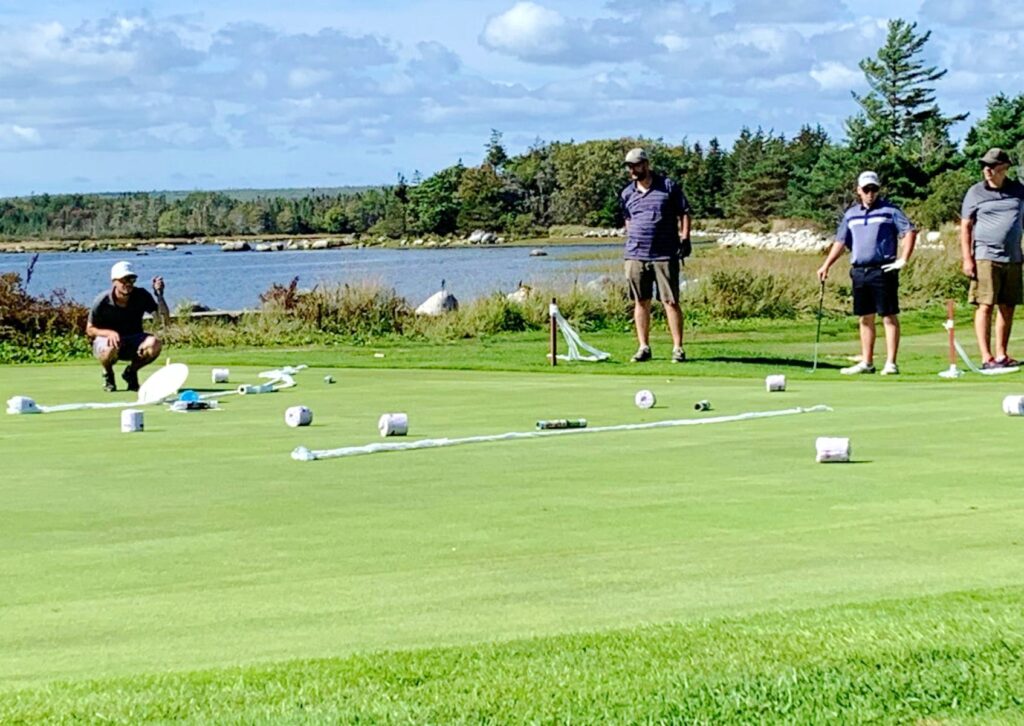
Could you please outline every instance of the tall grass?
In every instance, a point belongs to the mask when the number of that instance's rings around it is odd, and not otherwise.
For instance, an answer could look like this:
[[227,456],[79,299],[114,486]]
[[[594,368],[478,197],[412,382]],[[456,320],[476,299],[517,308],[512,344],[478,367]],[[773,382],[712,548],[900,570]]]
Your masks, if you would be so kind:
[[[510,301],[500,292],[462,305],[458,311],[437,317],[417,316],[408,302],[384,283],[372,281],[300,291],[295,278],[289,284],[275,284],[261,296],[261,308],[258,315],[245,315],[237,320],[197,320],[180,315],[160,334],[168,344],[198,347],[225,347],[357,343],[398,336],[413,339],[439,341],[485,337],[502,333],[541,329],[548,324],[548,303],[555,297],[563,315],[582,332],[631,328],[633,304],[628,300],[620,259],[599,261],[587,268],[586,280],[578,276],[549,279],[533,288],[522,302]],[[820,288],[815,272],[824,258],[820,255],[737,249],[704,248],[685,264],[682,300],[687,320],[705,325],[726,321],[812,317],[817,310]],[[45,299],[27,296],[15,274],[0,276],[0,362],[55,360],[88,355],[88,345],[82,334],[86,310],[57,294]],[[918,309],[948,298],[963,299],[968,284],[961,272],[954,234],[943,249],[921,249],[901,273],[901,305],[904,310]],[[850,315],[852,289],[848,273],[848,259],[845,255],[832,271],[825,289],[825,312],[832,316]],[[661,305],[652,306],[657,322],[663,317]]]

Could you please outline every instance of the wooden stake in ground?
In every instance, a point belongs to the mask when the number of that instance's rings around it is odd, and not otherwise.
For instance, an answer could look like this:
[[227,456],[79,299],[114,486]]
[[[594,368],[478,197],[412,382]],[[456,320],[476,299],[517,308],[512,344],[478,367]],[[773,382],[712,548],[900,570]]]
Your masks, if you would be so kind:
[[550,357],[552,366],[557,366],[557,336],[558,332],[557,317],[557,308],[556,299],[552,298],[549,310],[550,340]]

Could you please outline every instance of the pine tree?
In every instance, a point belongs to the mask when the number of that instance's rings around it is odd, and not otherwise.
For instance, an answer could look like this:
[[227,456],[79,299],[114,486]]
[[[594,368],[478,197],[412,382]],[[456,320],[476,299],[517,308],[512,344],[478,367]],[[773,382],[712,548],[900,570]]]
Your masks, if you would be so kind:
[[943,78],[947,71],[924,63],[920,56],[931,35],[930,31],[917,33],[917,24],[896,19],[889,21],[886,41],[874,58],[865,58],[859,64],[871,90],[865,95],[852,94],[863,111],[846,122],[851,152],[865,160],[865,165],[878,170],[887,180],[886,185],[894,196],[903,199],[917,198],[923,195],[930,177],[948,168],[954,162],[955,148],[949,138],[949,128],[967,115],[944,116],[935,101],[933,84]]

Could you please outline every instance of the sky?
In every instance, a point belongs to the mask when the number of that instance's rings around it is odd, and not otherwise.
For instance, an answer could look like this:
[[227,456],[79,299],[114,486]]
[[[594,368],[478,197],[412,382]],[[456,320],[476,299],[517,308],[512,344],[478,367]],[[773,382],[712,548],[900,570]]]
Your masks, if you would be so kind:
[[313,0],[188,0],[129,3],[71,0],[0,0],[0,196],[51,193],[372,185],[431,174],[454,163],[479,164],[493,129],[499,130],[508,153],[521,153],[533,143],[642,136],[677,143],[719,139],[728,145],[744,125],[792,135],[804,124],[820,124],[835,138],[843,138],[843,120],[858,110],[850,92],[866,90],[858,62],[883,44],[887,19],[901,17],[932,33],[923,58],[950,73],[936,85],[939,104],[948,115],[969,111],[972,116],[955,130],[961,136],[996,93],[1024,93],[1024,13],[1007,0],[644,0],[376,0],[369,2]]

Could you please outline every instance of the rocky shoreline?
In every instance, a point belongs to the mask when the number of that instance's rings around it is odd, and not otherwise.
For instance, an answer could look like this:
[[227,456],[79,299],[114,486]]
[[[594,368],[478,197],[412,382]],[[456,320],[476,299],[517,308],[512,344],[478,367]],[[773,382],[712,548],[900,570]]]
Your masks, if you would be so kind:
[[[121,251],[145,254],[151,251],[172,251],[187,245],[216,245],[224,252],[267,252],[332,249],[341,247],[436,248],[523,244],[530,245],[607,242],[612,244],[621,242],[625,236],[625,229],[586,229],[577,235],[521,240],[507,239],[493,232],[478,230],[463,237],[408,237],[393,239],[381,236],[354,235],[223,238],[218,237],[181,239],[127,240],[49,240],[10,242],[0,242],[0,251],[12,253]],[[809,230],[803,229],[783,232],[754,233],[731,230],[694,230],[693,237],[714,240],[717,246],[724,248],[741,247],[772,251],[806,253],[824,253],[832,243],[832,236]],[[929,232],[922,235],[921,243],[939,246],[939,232]]]

